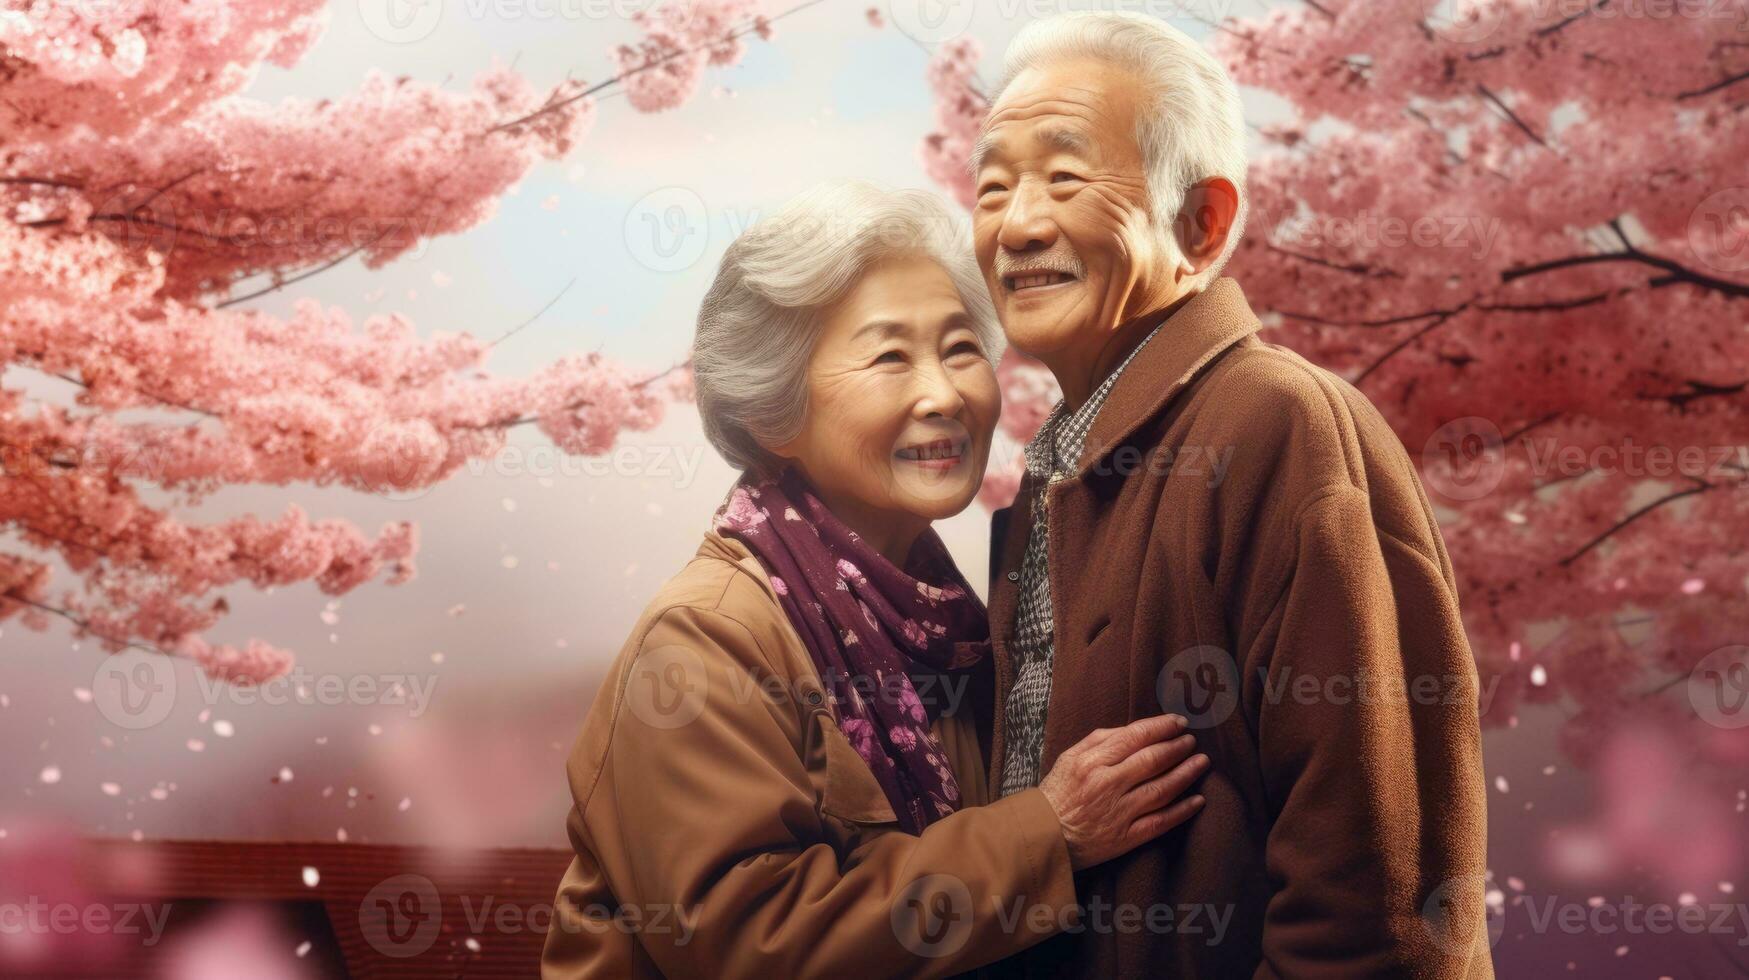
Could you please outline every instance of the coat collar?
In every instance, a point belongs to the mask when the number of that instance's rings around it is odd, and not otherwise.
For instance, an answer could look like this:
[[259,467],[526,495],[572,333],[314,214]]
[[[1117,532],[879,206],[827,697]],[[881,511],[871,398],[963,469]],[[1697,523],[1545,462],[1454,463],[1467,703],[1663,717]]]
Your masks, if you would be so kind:
[[750,573],[753,578],[775,603],[778,599],[774,588],[770,585],[768,576],[758,559],[744,543],[737,539],[723,535],[713,530],[707,530],[699,547],[695,553],[695,557],[711,558],[737,564]]
[[1076,471],[1083,474],[1126,440],[1139,428],[1158,414],[1193,377],[1218,354],[1259,329],[1261,325],[1236,280],[1222,276],[1175,310],[1156,334],[1134,357],[1109,393],[1088,434]]

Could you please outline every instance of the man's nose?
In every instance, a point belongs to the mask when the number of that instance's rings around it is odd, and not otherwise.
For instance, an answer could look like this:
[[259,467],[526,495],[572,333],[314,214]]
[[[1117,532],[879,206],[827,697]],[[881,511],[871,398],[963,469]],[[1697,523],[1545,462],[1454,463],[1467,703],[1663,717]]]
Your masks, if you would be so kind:
[[1056,243],[1058,231],[1051,214],[1051,202],[1042,184],[1035,180],[1023,179],[1010,195],[999,233],[999,244],[1013,252],[1024,252],[1049,248]]

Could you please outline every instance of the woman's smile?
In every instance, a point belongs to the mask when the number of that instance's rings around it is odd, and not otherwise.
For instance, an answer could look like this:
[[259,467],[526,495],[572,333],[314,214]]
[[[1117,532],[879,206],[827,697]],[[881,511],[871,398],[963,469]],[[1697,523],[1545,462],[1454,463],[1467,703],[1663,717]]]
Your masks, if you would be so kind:
[[969,437],[955,438],[940,437],[927,441],[904,446],[894,452],[894,458],[928,472],[942,474],[953,470],[968,459]]

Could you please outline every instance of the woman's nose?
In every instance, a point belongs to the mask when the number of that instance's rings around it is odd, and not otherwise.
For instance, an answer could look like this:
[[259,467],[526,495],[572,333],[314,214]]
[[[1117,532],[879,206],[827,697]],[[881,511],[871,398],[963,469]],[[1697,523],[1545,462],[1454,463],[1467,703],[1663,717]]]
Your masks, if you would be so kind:
[[937,362],[929,366],[918,368],[919,393],[913,409],[917,415],[924,418],[939,415],[951,418],[957,417],[966,402],[942,365]]

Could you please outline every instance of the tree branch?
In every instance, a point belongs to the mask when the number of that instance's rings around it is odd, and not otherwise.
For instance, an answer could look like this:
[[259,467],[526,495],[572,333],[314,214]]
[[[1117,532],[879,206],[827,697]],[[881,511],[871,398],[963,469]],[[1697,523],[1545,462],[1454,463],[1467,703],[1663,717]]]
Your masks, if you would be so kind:
[[1641,518],[1665,505],[1684,498],[1717,489],[1720,485],[1697,480],[1696,485],[1687,489],[1670,493],[1637,509],[1615,523],[1574,552],[1558,562],[1561,567],[1569,566],[1578,559],[1595,548],[1613,535]]
[[1476,90],[1498,108],[1519,129],[1531,139],[1546,149],[1551,149],[1546,141],[1526,124],[1526,123],[1489,89],[1480,83],[1476,83]]
[[1735,75],[1727,77],[1703,88],[1679,93],[1674,97],[1678,101],[1701,97],[1726,88],[1749,79],[1749,70]]
[[595,94],[630,77],[655,68],[678,57],[744,36],[777,21],[823,2],[823,0],[805,0],[800,3],[768,18],[758,18],[752,25],[733,31],[707,44],[687,49],[679,49],[596,84],[564,99],[549,102],[541,108],[516,119],[491,127],[486,133],[495,133],[518,126]]

